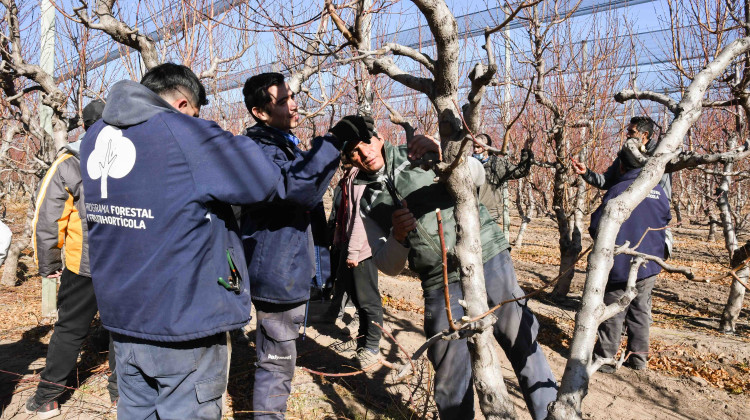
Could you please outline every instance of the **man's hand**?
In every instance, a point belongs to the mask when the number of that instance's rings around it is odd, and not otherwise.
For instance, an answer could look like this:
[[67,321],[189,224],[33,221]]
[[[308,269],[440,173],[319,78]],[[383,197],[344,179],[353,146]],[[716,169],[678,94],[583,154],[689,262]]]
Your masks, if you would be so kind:
[[62,270],[57,270],[57,271],[47,276],[49,278],[60,278],[62,273]]
[[587,169],[585,165],[579,162],[574,158],[571,157],[571,159],[572,167],[575,173],[579,175],[583,175],[586,173]]
[[357,266],[358,264],[358,262],[354,260],[350,259],[346,259],[346,266],[349,268],[353,268]]
[[432,152],[438,154],[440,160],[442,161],[442,156],[440,144],[437,140],[430,136],[424,135],[415,135],[409,143],[408,146],[408,158],[411,160],[417,160],[427,153]]
[[374,134],[374,121],[372,117],[366,116],[349,115],[344,117],[332,127],[329,131],[343,143],[351,141],[362,141],[366,143],[370,143],[370,139]]
[[392,232],[394,237],[399,243],[404,244],[406,238],[409,232],[415,229],[417,221],[406,205],[405,199],[402,203],[402,208],[395,210],[392,214]]

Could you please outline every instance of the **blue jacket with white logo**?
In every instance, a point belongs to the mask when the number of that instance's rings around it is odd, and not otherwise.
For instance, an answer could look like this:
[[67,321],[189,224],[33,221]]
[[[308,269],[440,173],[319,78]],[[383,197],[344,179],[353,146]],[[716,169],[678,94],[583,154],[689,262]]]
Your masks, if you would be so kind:
[[309,300],[311,281],[314,277],[319,287],[330,277],[330,257],[324,243],[326,220],[321,200],[338,166],[340,152],[327,146],[330,136],[314,138],[310,151],[302,151],[290,140],[289,135],[266,125],[259,124],[246,130],[244,134],[257,142],[261,150],[286,173],[309,184],[309,188],[305,193],[306,200],[301,204],[302,197],[297,197],[297,202],[277,199],[272,201],[243,207],[241,226],[243,244],[249,265],[248,269],[254,300],[273,303],[292,304]]
[[[264,155],[256,143],[244,136],[234,136],[213,122],[181,114],[146,87],[131,81],[122,81],[112,87],[102,119],[88,130],[81,152],[81,167],[86,203],[92,276],[102,322],[111,331],[148,340],[177,342],[195,339],[238,328],[247,323],[251,309],[248,277],[237,225],[230,206],[305,196],[308,185],[283,171]],[[328,142],[325,147],[338,148]]]
[[[631,247],[641,242],[636,251],[661,258],[665,257],[665,232],[664,227],[671,221],[670,206],[670,199],[661,185],[657,184],[648,195],[632,212],[630,216],[622,225],[616,238],[616,246],[622,245],[628,240]],[[617,183],[610,188],[603,198],[601,204],[592,215],[589,231],[592,237],[596,236],[597,231],[603,210],[607,203],[622,194],[634,181],[642,169],[638,168],[629,171],[621,175]],[[609,283],[626,283],[631,265],[632,256],[620,254],[614,257],[614,263],[609,275]],[[661,267],[654,262],[647,262],[638,270],[637,279],[639,280],[656,275],[661,271]],[[648,228],[661,229],[649,231],[644,235]]]

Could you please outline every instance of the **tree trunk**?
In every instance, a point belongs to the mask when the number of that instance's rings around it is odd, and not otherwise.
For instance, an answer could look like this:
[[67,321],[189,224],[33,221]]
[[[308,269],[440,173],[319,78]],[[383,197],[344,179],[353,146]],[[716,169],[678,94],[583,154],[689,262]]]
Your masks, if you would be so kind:
[[[744,259],[734,258],[735,253],[738,249],[738,244],[729,202],[728,196],[731,180],[730,176],[723,176],[719,188],[720,194],[717,204],[719,209],[725,244],[729,256],[730,266],[734,266]],[[735,279],[730,288],[730,293],[721,318],[720,327],[721,331],[728,333],[734,333],[737,320],[741,311],[744,298],[745,288]],[[728,150],[732,150],[737,144],[737,132],[732,132],[729,137],[727,146]],[[732,162],[728,162],[723,165],[723,173],[732,173],[734,164]],[[737,274],[747,285],[748,269],[747,267]]]
[[707,241],[712,242],[716,241],[716,228],[719,223],[715,216],[711,210],[706,210],[705,213],[708,218],[709,230],[707,238]]
[[1,283],[5,286],[15,286],[17,281],[17,275],[18,261],[23,250],[29,246],[32,232],[32,226],[35,208],[33,202],[30,203],[26,213],[25,227],[21,234],[16,237],[14,237],[5,262]]
[[[460,263],[461,281],[467,314],[471,319],[484,313],[488,310],[486,290],[484,280],[477,199],[470,186],[473,185],[466,164],[461,164],[448,179],[447,188],[456,199],[454,215],[457,228],[457,237],[455,251]],[[468,339],[475,385],[480,402],[480,408],[486,419],[503,419],[516,418],[515,408],[508,396],[501,368],[501,364],[494,347],[494,339],[491,328]]]
[[[559,246],[560,258],[559,279],[552,292],[552,297],[558,299],[566,297],[569,292],[574,273],[574,265],[577,258],[582,249],[582,239],[581,234],[583,215],[582,209],[584,201],[585,190],[584,182],[579,176],[577,182],[575,208],[573,214],[569,215],[565,210],[567,202],[567,167],[556,163],[553,205],[559,230]],[[565,156],[563,149],[557,156]]]
[[[746,288],[736,280],[734,280],[731,285],[728,299],[722,314],[720,325],[720,330],[725,333],[730,334],[734,334],[736,330],[736,324],[741,312]],[[746,267],[738,272],[737,275],[747,286],[750,275],[750,267]]]
[[518,180],[517,196],[517,207],[521,221],[518,233],[513,246],[518,249],[522,246],[525,232],[529,223],[534,215],[534,202],[530,184],[526,183],[523,178]]
[[672,178],[678,180],[679,191],[674,191],[677,189],[673,187],[673,199],[672,203],[677,223],[677,226],[681,226],[683,219],[681,209],[682,211],[682,198],[684,191],[684,185],[683,181],[682,172],[679,172]]

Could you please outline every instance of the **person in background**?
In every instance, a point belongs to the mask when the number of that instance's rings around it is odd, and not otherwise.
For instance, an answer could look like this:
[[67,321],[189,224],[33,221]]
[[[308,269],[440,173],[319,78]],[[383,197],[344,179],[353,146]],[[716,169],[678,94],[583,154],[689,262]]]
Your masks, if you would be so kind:
[[[657,274],[661,271],[661,266],[651,260],[638,269],[636,283],[637,295],[624,310],[613,317],[601,323],[598,329],[598,340],[593,353],[594,359],[605,358],[613,358],[620,347],[623,323],[627,328],[627,358],[624,365],[635,370],[648,369],[649,333],[651,322],[651,296]],[[616,239],[616,246],[620,246],[628,242],[633,246],[639,244],[637,251],[661,258],[665,257],[665,228],[671,219],[669,198],[661,185],[657,184],[648,195],[632,212],[629,217],[621,226]],[[604,296],[604,304],[608,305],[618,302],[627,291],[627,283],[632,257],[624,254],[615,255],[613,266],[609,274]],[[607,203],[621,194],[633,183],[640,172],[641,168],[634,168],[618,177],[619,181],[608,189],[600,205],[591,216],[590,234],[595,239],[604,208]],[[610,373],[614,372],[615,368],[612,364],[604,364],[599,368],[599,372]]]
[[[502,188],[505,183],[510,180],[526,177],[529,173],[534,156],[530,149],[525,148],[521,150],[519,162],[517,165],[511,163],[507,156],[493,153],[489,154],[480,144],[474,144],[472,156],[481,162],[485,170],[485,182],[479,188],[478,196],[480,203],[486,207],[491,217],[499,224],[503,224],[503,203]],[[476,136],[487,145],[492,145],[492,140],[488,134],[480,134]]]
[[[360,200],[365,190],[366,185],[354,182],[360,169],[353,167],[346,175],[342,184],[345,200],[342,204],[345,208],[345,218],[342,228],[345,236],[346,250],[345,266],[341,272],[343,277],[349,277],[352,288],[352,298],[359,317],[359,324],[356,355],[356,360],[360,369],[366,370],[370,369],[381,360],[379,345],[382,333],[378,325],[383,326],[383,312],[382,301],[378,286],[378,270],[372,259],[372,254],[360,212]],[[376,136],[374,129],[368,136]]]
[[[34,213],[32,241],[40,277],[59,278],[60,282],[57,301],[58,315],[48,349],[45,368],[40,375],[41,380],[34,395],[27,400],[26,413],[36,413],[39,418],[45,419],[60,415],[58,398],[64,391],[68,378],[75,368],[80,349],[98,309],[89,263],[88,233],[79,155],[82,139],[66,145],[59,156],[53,163],[40,184],[36,197],[37,206]],[[105,104],[100,100],[94,100],[83,109],[84,130],[88,130],[101,117]],[[107,386],[111,402],[115,403],[118,397],[115,352],[110,338],[109,364],[112,372],[109,376]],[[64,246],[65,264],[63,267],[61,250]]]

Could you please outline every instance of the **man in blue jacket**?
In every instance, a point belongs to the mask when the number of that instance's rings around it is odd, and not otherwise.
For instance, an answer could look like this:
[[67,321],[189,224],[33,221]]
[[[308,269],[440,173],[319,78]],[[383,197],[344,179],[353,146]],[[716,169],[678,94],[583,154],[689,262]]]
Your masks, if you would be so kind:
[[[227,332],[247,324],[251,308],[247,268],[231,204],[240,205],[279,199],[297,200],[306,205],[311,181],[285,172],[267,158],[254,141],[222,130],[216,123],[198,118],[201,106],[207,104],[205,89],[192,71],[185,66],[166,63],[148,70],[140,84],[125,80],[113,85],[101,120],[89,129],[80,154],[89,232],[90,258],[94,286],[103,325],[114,334],[120,394],[117,417],[127,419],[160,418],[220,419],[228,371]],[[344,144],[331,134],[319,147],[334,154]]]
[[[638,270],[636,285],[637,295],[624,311],[603,322],[598,328],[598,341],[594,350],[594,358],[613,358],[620,346],[623,321],[627,327],[627,351],[629,355],[625,365],[636,370],[646,369],[649,349],[649,330],[651,322],[651,295],[656,276],[662,268],[654,262],[647,262]],[[641,242],[636,251],[662,258],[665,256],[665,228],[671,219],[669,196],[659,183],[640,204],[635,208],[628,219],[622,224],[616,239],[616,245],[623,245],[627,240],[632,247]],[[610,272],[604,296],[604,303],[608,305],[617,302],[625,294],[632,257],[621,254],[614,257],[614,263]],[[603,209],[609,201],[617,197],[632,184],[640,172],[640,167],[628,171],[619,176],[618,182],[609,188],[600,205],[592,215],[589,231],[592,237],[596,236]],[[610,373],[614,371],[614,366],[607,364],[599,368],[601,372]],[[651,228],[660,230],[647,231]]]
[[[321,200],[339,164],[340,150],[327,146],[326,136],[314,138],[309,151],[303,152],[297,146],[300,140],[290,132],[299,124],[299,115],[293,93],[280,73],[264,73],[248,78],[243,89],[244,101],[256,124],[243,133],[257,142],[257,146],[288,176],[306,181],[309,187],[306,191],[297,193],[294,201],[277,199],[243,208],[241,222],[242,238],[248,262],[248,270],[257,317],[256,346],[257,358],[253,396],[253,407],[256,418],[284,418],[296,361],[296,340],[305,315],[305,305],[310,297],[311,280],[316,276],[320,280],[322,270],[315,244],[319,238],[314,233],[325,233],[326,220]],[[342,139],[369,139],[369,128],[373,123],[371,119],[349,116],[330,129],[331,133]]]

